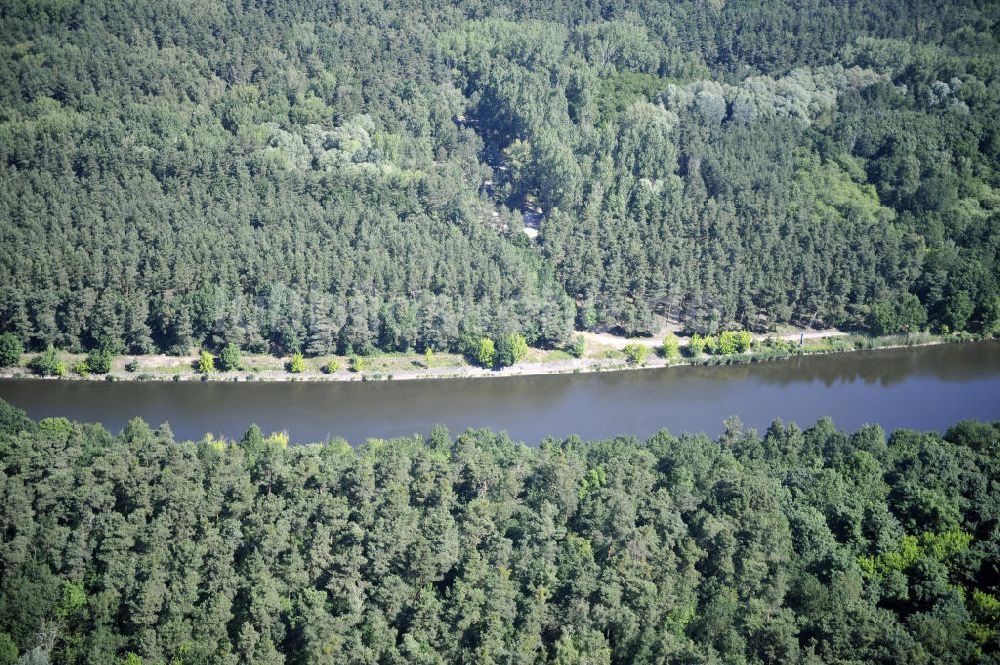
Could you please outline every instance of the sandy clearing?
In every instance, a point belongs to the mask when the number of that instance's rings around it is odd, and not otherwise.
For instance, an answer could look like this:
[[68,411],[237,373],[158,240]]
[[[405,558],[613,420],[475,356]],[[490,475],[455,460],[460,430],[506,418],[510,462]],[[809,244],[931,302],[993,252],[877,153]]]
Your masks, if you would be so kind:
[[[667,333],[675,333],[676,328],[666,328],[651,337],[640,337],[630,338],[609,333],[595,333],[587,332],[579,333],[584,337],[589,349],[593,346],[600,346],[617,350],[622,350],[627,344],[637,344],[652,348],[659,347]],[[758,334],[753,336],[757,340],[761,340],[771,337],[792,341],[800,340],[800,335],[807,339],[817,339],[847,335],[850,334],[833,328],[817,331],[785,333],[780,335],[770,334]],[[690,338],[678,336],[678,346],[686,346]]]

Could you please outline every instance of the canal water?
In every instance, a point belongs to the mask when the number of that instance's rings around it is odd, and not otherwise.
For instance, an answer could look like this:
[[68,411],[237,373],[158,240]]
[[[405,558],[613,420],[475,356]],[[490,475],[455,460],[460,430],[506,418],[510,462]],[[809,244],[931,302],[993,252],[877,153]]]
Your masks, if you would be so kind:
[[1000,342],[988,342],[795,358],[786,361],[727,367],[681,367],[624,372],[527,377],[386,382],[265,383],[175,382],[124,383],[120,382],[0,380],[0,397],[38,418],[56,416],[102,424],[116,433],[135,415],[154,425],[168,422],[177,439],[199,439],[206,433],[238,439],[253,422],[266,431],[288,431],[293,442],[314,442],[340,436],[355,444],[369,438],[426,434],[436,424],[446,425],[454,434],[472,426],[507,431],[512,438],[534,446],[546,437],[576,434],[587,440],[625,434],[644,438],[659,430],[719,433],[727,416],[737,415],[745,425],[763,431],[776,417],[806,426],[829,414],[839,428],[854,429],[865,423],[879,423],[888,430],[902,427],[942,430],[962,419],[1000,420]]

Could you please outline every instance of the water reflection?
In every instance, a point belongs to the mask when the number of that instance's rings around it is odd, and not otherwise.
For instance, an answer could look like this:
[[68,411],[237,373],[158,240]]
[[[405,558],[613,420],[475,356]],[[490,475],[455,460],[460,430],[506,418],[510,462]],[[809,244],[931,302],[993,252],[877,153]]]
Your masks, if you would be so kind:
[[851,383],[859,381],[866,385],[891,386],[916,377],[930,377],[938,380],[958,383],[987,379],[995,375],[1000,364],[1000,342],[992,341],[975,344],[953,344],[913,349],[889,349],[793,358],[787,360],[746,365],[675,368],[671,371],[713,381],[746,380],[752,378],[767,384],[783,386],[818,381],[829,387],[839,383]]

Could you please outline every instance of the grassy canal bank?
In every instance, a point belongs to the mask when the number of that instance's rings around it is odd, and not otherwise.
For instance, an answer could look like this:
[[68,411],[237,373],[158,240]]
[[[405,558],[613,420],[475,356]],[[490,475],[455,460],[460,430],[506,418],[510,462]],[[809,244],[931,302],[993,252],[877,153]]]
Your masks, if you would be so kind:
[[242,354],[238,370],[204,372],[200,355],[171,356],[163,355],[122,356],[111,358],[106,373],[87,372],[87,355],[56,352],[55,359],[62,366],[62,375],[43,377],[30,368],[38,353],[23,354],[19,365],[0,369],[0,378],[40,378],[68,380],[137,381],[256,381],[281,382],[417,380],[449,378],[498,377],[632,370],[688,365],[726,365],[775,361],[807,355],[978,341],[987,338],[966,334],[945,334],[917,333],[879,337],[829,330],[809,333],[800,339],[799,333],[754,337],[746,350],[726,353],[709,339],[709,344],[699,352],[691,352],[699,343],[688,338],[676,337],[676,347],[671,349],[649,338],[580,339],[576,351],[529,348],[525,357],[512,367],[497,370],[472,364],[464,355],[449,353],[420,354],[412,353],[382,353],[363,357],[325,356],[306,358],[277,357],[263,354]]

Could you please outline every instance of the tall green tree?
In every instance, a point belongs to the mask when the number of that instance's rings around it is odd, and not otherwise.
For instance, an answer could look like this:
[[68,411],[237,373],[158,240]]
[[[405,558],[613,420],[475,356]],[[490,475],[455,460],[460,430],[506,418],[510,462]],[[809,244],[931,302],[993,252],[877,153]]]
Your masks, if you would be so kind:
[[5,367],[13,367],[20,364],[24,349],[22,342],[15,334],[7,332],[0,336],[0,366]]
[[235,371],[242,368],[242,355],[238,346],[232,342],[228,342],[219,355],[219,369],[224,372],[229,371]]

